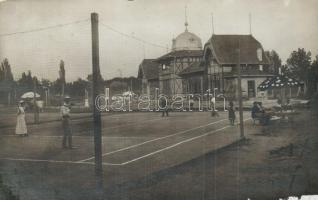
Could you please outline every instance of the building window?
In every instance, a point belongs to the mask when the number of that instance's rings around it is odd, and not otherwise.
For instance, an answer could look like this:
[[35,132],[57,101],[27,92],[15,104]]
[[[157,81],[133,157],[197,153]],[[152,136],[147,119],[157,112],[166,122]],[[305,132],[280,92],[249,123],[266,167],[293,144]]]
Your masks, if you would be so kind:
[[262,71],[263,71],[263,65],[259,65],[259,70]]
[[255,81],[254,80],[251,80],[247,81],[248,85],[247,83],[248,89],[247,87],[248,91],[248,97],[251,98],[255,97],[256,96],[255,85]]
[[257,57],[259,61],[262,61],[262,50],[263,49],[259,48],[257,50]]

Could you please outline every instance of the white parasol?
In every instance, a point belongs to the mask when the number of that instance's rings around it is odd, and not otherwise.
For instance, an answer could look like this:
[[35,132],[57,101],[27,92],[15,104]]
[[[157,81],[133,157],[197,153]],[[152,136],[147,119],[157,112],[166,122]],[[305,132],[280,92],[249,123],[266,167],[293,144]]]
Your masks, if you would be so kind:
[[[34,98],[34,92],[28,92],[24,93],[21,97],[22,99],[33,98]],[[37,93],[35,93],[35,97],[38,98],[41,96]]]

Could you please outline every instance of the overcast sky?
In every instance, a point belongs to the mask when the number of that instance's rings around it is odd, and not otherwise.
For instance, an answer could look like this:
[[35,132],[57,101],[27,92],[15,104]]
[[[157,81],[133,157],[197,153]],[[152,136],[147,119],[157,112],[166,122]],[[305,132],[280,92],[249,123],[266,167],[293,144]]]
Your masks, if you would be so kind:
[[0,34],[10,33],[30,30],[53,25],[81,21],[72,25],[36,32],[6,36],[0,37],[0,59],[8,58],[16,78],[20,77],[23,71],[31,70],[37,76],[54,80],[58,77],[59,61],[63,59],[66,65],[66,74],[68,82],[79,77],[86,78],[88,73],[91,73],[91,55],[90,12],[99,12],[100,23],[111,27],[123,33],[160,45],[161,47],[152,46],[123,36],[105,27],[100,24],[99,30],[100,38],[100,66],[103,77],[107,79],[117,76],[137,76],[138,66],[143,58],[156,58],[168,52],[165,47],[171,48],[171,39],[184,31],[185,8],[187,4],[189,30],[199,36],[204,44],[211,36],[212,32],[211,24],[211,15],[213,11],[215,34],[249,34],[249,28],[248,14],[252,13],[252,35],[262,43],[265,50],[276,50],[285,62],[291,51],[301,47],[310,50],[314,55],[318,55],[318,0],[312,0],[136,0],[132,1],[124,0],[19,0],[0,0]]

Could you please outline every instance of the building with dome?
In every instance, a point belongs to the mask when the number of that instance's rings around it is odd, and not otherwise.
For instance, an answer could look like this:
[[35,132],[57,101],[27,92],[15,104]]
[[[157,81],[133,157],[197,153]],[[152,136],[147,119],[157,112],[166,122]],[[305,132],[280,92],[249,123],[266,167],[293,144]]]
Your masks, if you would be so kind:
[[170,52],[156,59],[156,62],[159,63],[159,83],[160,93],[170,96],[176,94],[181,94],[194,92],[198,92],[202,90],[203,78],[202,76],[197,76],[194,72],[190,78],[183,76],[183,72],[190,67],[201,65],[203,57],[202,42],[200,38],[196,35],[188,31],[188,24],[186,21],[185,26],[185,31],[172,40],[172,47]]
[[[139,68],[138,77],[143,80],[143,89],[144,93],[154,97],[157,87],[160,93],[169,96],[177,94],[198,94],[202,95],[210,91],[213,93],[214,89],[218,94],[222,94],[227,97],[235,99],[238,97],[237,88],[238,77],[237,72],[238,63],[240,64],[241,70],[241,74],[242,94],[245,99],[251,99],[259,97],[266,97],[267,94],[257,89],[259,84],[274,75],[270,72],[270,61],[267,57],[260,42],[251,35],[219,35],[213,34],[203,47],[201,39],[195,34],[188,31],[188,24],[186,21],[185,26],[185,31],[172,40],[171,52],[168,53],[156,59],[151,60],[147,65],[142,64]],[[146,71],[151,71],[151,80],[146,78]],[[157,70],[150,70],[156,65]]]
[[[185,31],[172,40],[171,52],[168,53],[156,59],[150,61],[150,59],[144,59],[139,67],[138,78],[142,79],[142,88],[143,94],[146,94],[150,96],[155,96],[155,86],[159,87],[159,92],[166,95],[170,96],[175,94],[179,94],[189,92],[198,92],[202,90],[203,76],[198,77],[193,74],[192,78],[182,77],[181,75],[183,71],[191,66],[196,66],[201,64],[203,57],[202,42],[200,38],[196,35],[188,31],[188,24],[186,21],[185,26]],[[151,79],[146,77],[147,71],[149,75],[149,71],[151,71],[152,77]],[[158,70],[150,70],[156,65],[158,68]],[[154,77],[159,77],[156,79],[152,78]],[[196,84],[193,83],[194,80]],[[187,81],[183,80],[186,79]]]

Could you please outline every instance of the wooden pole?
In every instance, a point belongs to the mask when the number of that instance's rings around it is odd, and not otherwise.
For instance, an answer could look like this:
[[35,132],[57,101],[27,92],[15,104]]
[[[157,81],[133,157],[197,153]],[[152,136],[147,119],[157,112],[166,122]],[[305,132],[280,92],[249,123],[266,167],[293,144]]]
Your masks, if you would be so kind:
[[238,92],[239,108],[239,114],[240,130],[240,136],[242,139],[246,136],[244,136],[244,132],[243,115],[243,107],[242,96],[241,79],[241,75],[240,58],[240,44],[239,42],[238,49],[238,62],[237,66],[238,70]]
[[49,107],[50,103],[50,90],[48,86],[47,93],[47,97],[48,99],[47,104]]
[[34,118],[34,122],[35,124],[38,123],[38,110],[36,102],[36,80],[37,79],[33,78],[33,96],[34,94],[33,100],[33,104]]
[[97,107],[95,100],[98,95],[99,95],[100,87],[99,83],[100,81],[99,57],[99,43],[98,20],[98,14],[96,13],[91,13],[91,21],[92,43],[92,72],[93,82],[93,91],[92,100],[94,108],[93,107],[94,135],[95,157],[95,167],[96,183],[97,189],[102,189],[103,185],[103,179],[102,158],[102,148],[101,125],[101,114]]
[[48,88],[46,88],[45,91],[45,105],[47,108],[48,104]]
[[173,95],[177,94],[176,93],[176,86],[175,88],[176,82],[176,56],[174,56],[174,60],[173,73]]

